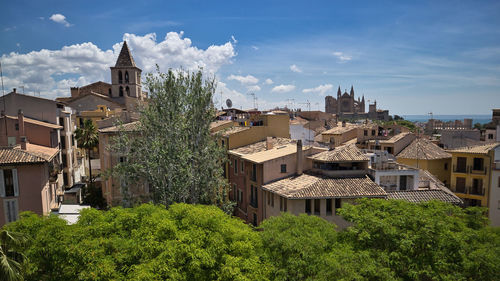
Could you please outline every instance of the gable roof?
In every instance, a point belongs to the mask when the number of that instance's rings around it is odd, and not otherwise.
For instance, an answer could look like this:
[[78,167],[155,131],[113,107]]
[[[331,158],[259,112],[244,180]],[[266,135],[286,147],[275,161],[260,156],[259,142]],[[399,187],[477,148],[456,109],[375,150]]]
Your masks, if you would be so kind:
[[124,105],[118,102],[118,101],[111,98],[105,95],[91,91],[92,92],[90,92],[83,94],[80,95],[74,98],[70,97],[64,99],[66,100],[61,100],[61,102],[63,102],[66,104],[68,104],[76,101],[83,98],[90,96],[94,96],[102,99],[115,104],[121,107]]
[[321,175],[317,175],[308,173],[305,173],[299,176],[293,176],[282,179],[262,186],[263,189],[272,192],[289,199],[307,199],[330,198],[350,198],[373,197],[385,198],[387,194],[380,186],[367,177],[353,178],[332,178]]
[[116,62],[115,67],[136,67],[135,62],[133,59],[133,58],[129,49],[126,41],[123,42],[122,48]]
[[138,131],[139,129],[140,121],[135,121],[131,122],[118,125],[100,129],[99,130],[100,133],[114,133],[119,132],[122,130],[125,132],[129,132]]
[[[255,143],[240,147],[233,149],[229,151],[231,154],[238,155],[243,155],[256,153],[267,150],[266,149],[266,140],[264,140]],[[277,147],[287,145],[289,144],[294,140],[286,138],[281,138],[277,137],[279,138],[272,138],[273,146],[273,147]]]
[[429,140],[420,138],[421,139],[416,139],[412,142],[404,149],[397,155],[397,158],[412,159],[418,159],[435,160],[440,159],[451,158],[451,154],[447,153],[441,148]]
[[334,149],[318,153],[307,158],[317,161],[324,162],[340,162],[363,161],[369,161],[369,158],[363,153],[353,144],[346,145],[340,146]]
[[[63,129],[63,127],[59,125],[41,121],[25,117],[24,118],[24,122],[49,128],[56,129]],[[19,120],[17,116],[11,116],[7,115],[5,116],[0,118],[1,119],[5,117],[9,119],[15,120]]]
[[4,147],[0,148],[0,165],[25,164],[29,164],[42,163],[50,161],[56,156],[60,149],[40,146],[27,143],[27,150],[22,150],[19,146],[15,147]]

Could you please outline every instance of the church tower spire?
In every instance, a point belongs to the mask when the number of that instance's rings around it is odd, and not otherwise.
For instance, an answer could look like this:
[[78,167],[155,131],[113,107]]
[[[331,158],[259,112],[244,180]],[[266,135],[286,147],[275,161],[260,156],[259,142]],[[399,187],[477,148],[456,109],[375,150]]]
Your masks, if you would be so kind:
[[340,85],[339,85],[337,93],[337,99],[339,99],[340,98],[342,93],[341,92]]
[[111,68],[111,80],[112,84],[111,91],[111,97],[128,100],[127,97],[143,100],[143,95],[141,87],[141,74],[142,70],[136,66],[136,65],[126,41],[124,41],[116,62],[115,66]]
[[350,96],[353,97],[354,97],[354,92],[353,85],[351,85]]

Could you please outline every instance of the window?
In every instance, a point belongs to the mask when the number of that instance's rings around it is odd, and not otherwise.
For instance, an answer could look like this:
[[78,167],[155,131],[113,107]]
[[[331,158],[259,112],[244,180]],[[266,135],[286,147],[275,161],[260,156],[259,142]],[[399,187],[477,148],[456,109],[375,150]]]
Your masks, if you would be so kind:
[[311,214],[311,199],[306,199],[305,202],[305,211],[307,214]]
[[375,134],[375,130],[372,130],[371,133],[372,136],[376,135]]
[[493,134],[488,134],[488,139],[490,140],[494,139],[494,138]]
[[270,205],[270,200],[271,202],[270,197],[271,193],[269,192],[267,192],[267,205]]
[[444,170],[448,170],[448,163],[444,163]]
[[326,199],[326,215],[332,215],[332,199]]
[[255,182],[257,179],[257,174],[256,176],[257,171],[257,167],[256,164],[252,164],[252,169],[251,180]]
[[128,96],[130,96],[130,89],[127,85],[125,90],[126,90],[127,97]]
[[243,201],[243,191],[241,190],[239,190],[239,202],[242,203]]
[[8,137],[8,146],[11,147],[15,146],[17,141],[16,142],[16,137]]
[[234,169],[234,173],[235,175],[238,174],[238,159],[234,159],[234,167],[233,167]]
[[61,148],[62,149],[66,149],[66,141],[65,136],[61,136],[60,140]]
[[275,208],[274,207],[274,193],[270,193],[271,207]]
[[126,162],[126,157],[125,156],[121,156],[120,158],[119,156],[119,162],[122,163]]
[[283,201],[284,198],[280,196],[280,211],[283,211],[284,209],[284,201],[283,203],[284,199]]
[[466,179],[462,177],[457,177],[456,179],[456,183],[455,192],[461,193],[465,193],[465,185]]
[[320,199],[315,199],[314,202],[314,214],[316,215],[320,215],[320,210],[321,209],[320,205],[321,207],[320,203]]
[[335,214],[337,214],[339,208],[340,209],[341,207],[341,199],[339,198],[335,198]]
[[73,135],[72,134],[71,139],[72,146],[75,146],[75,135]]
[[237,194],[236,195],[237,189],[237,185],[235,184],[233,184],[233,188],[232,193],[233,200],[236,200]]
[[364,130],[364,136],[368,136],[368,130]]
[[66,187],[68,184],[68,174],[67,172],[63,172],[63,183]]
[[7,223],[15,221],[18,219],[18,204],[17,199],[8,199],[3,201],[5,215],[5,219]]
[[251,196],[250,205],[255,208],[258,208],[258,196],[257,187],[252,185],[251,186]]
[[284,206],[284,212],[287,212],[287,199],[285,198],[283,198]]
[[286,168],[286,164],[281,164],[281,173],[286,173],[287,172]]
[[241,173],[245,172],[244,171],[244,161],[241,160],[240,162],[241,166]]
[[119,96],[122,97],[123,97],[123,88],[124,87],[120,86],[119,91]]
[[62,167],[63,169],[67,167],[67,158],[66,154],[62,154]]
[[125,73],[125,83],[129,83],[129,75],[127,70]]
[[0,170],[0,196],[3,197],[7,197],[18,196],[18,184],[17,169],[7,169],[3,170]]
[[258,220],[257,222],[257,217],[256,213],[253,213],[253,225],[256,226],[257,226]]
[[484,159],[482,158],[474,158],[473,163],[473,170],[482,171],[484,167]]
[[15,126],[15,130],[18,131],[19,131],[19,123],[16,123]]
[[119,84],[122,84],[123,82],[122,73],[120,70],[118,73],[118,80]]
[[498,177],[498,186],[500,189],[500,177]]
[[112,94],[111,89],[108,89],[108,94],[111,98]]

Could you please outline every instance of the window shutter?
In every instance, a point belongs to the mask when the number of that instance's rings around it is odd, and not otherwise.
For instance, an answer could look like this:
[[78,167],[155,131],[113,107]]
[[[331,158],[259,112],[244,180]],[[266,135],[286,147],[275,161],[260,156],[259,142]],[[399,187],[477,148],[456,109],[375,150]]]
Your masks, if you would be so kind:
[[14,190],[14,195],[15,197],[19,196],[19,191],[18,180],[17,169],[12,169],[13,180]]
[[0,197],[5,197],[5,186],[4,175],[3,170],[0,169]]

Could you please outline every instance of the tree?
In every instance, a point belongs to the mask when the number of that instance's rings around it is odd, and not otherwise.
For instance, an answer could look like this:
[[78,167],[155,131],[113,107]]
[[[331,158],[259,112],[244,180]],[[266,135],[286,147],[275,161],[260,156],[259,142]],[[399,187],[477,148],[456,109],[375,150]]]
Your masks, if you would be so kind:
[[0,229],[0,280],[10,281],[23,280],[22,271],[22,264],[25,260],[25,256],[20,252],[18,250],[22,245],[25,241],[24,236],[19,233],[8,231],[5,229]]
[[475,129],[479,130],[483,129],[483,125],[480,123],[475,123],[473,127]]
[[114,152],[127,155],[127,160],[113,168],[114,175],[126,180],[130,185],[147,181],[153,202],[163,204],[167,206],[175,202],[183,202],[197,204],[213,204],[229,211],[230,205],[227,196],[227,184],[223,176],[222,166],[225,160],[225,154],[223,148],[218,145],[215,137],[210,132],[210,125],[215,115],[212,100],[215,90],[214,79],[204,80],[201,71],[194,73],[174,72],[170,70],[166,74],[159,72],[155,74],[148,74],[146,81],[146,85],[149,90],[150,99],[145,107],[141,108],[138,128],[135,133],[121,131],[111,147]]
[[75,132],[76,137],[78,146],[82,148],[87,150],[88,157],[89,173],[89,184],[92,185],[92,173],[90,153],[92,149],[98,145],[98,133],[96,128],[93,123],[91,119],[86,119],[83,124],[82,128],[77,128]]

